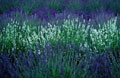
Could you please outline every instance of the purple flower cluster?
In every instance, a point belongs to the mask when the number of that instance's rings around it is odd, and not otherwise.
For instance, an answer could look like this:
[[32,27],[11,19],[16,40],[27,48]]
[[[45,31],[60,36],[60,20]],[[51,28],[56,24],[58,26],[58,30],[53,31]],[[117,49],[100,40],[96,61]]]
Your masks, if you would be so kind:
[[[0,78],[120,78],[120,51],[119,47],[115,48],[113,52],[113,48],[109,48],[111,49],[104,51],[106,52],[98,51],[92,52],[90,48],[89,47],[85,49],[84,50],[83,46],[78,46],[73,43],[74,42],[69,42],[65,44],[62,44],[62,41],[58,40],[58,43],[54,44],[48,43],[45,44],[45,47],[43,47],[36,45],[36,53],[32,53],[34,52],[29,47],[28,52],[19,51],[19,52],[15,50],[9,54],[6,52],[0,52]],[[16,5],[13,6],[13,8],[8,9],[7,5],[5,6],[6,8],[4,12],[0,5],[0,13],[4,14],[0,14],[0,33],[2,30],[11,20],[12,19],[16,20],[22,25],[24,21],[28,21],[29,24],[35,26],[47,25],[49,23],[48,22],[54,25],[58,26],[63,25],[64,21],[64,19],[71,19],[78,18],[80,23],[84,21],[86,26],[89,24],[94,26],[94,28],[98,28],[98,24],[103,24],[115,16],[114,12],[108,12],[109,8],[115,11],[115,13],[119,13],[120,9],[114,9],[115,7],[119,7],[117,3],[116,2],[120,2],[117,0],[115,0],[115,5],[112,1],[114,0],[110,0],[110,2],[105,1],[104,5],[107,7],[102,10],[106,10],[101,12],[101,8],[103,8],[102,4],[101,3],[99,4],[102,0],[101,1],[97,0],[97,2],[94,0],[84,0],[86,1],[79,0],[75,0],[79,2],[77,6],[75,2],[75,5],[70,3],[75,1],[73,0],[61,0],[60,5],[62,6],[54,7],[57,3],[53,6],[48,2],[49,0],[41,1],[41,4],[44,3],[43,5],[40,5],[39,2],[35,7],[34,5],[40,0],[37,0],[37,2],[29,0],[28,5],[29,6],[26,6],[27,2],[27,0],[24,3],[24,0],[21,0],[19,4],[22,3],[20,7],[20,9],[16,8],[15,9]],[[117,26],[119,26],[120,25],[119,21],[120,21],[119,15],[117,21]],[[3,0],[0,4],[9,4],[9,1],[4,3],[4,1]],[[29,4],[33,2],[35,3],[30,8],[31,4]],[[109,3],[113,4],[110,7]],[[40,8],[42,7],[44,4],[44,8]],[[45,6],[45,5],[49,5],[50,6]],[[58,9],[60,10],[62,11],[58,11]],[[92,3],[90,2],[95,1]],[[95,6],[92,5],[95,4]],[[83,5],[78,5],[81,4]],[[85,5],[88,4],[90,5]]]
[[54,10],[47,8],[39,8],[39,9],[32,13],[32,15],[36,15],[39,19],[46,20],[47,20],[47,21],[53,17],[55,17],[55,14],[58,13],[56,10]]
[[[33,53],[31,49],[29,49],[29,53],[28,54],[24,54],[24,53],[19,51],[19,55],[18,53],[17,55],[15,49],[14,52],[10,55],[6,53],[0,53],[0,78],[20,78],[22,77],[29,78],[31,77],[36,78],[40,77],[45,78],[74,78],[87,78],[85,77],[94,78],[117,78],[115,77],[119,78],[120,74],[119,75],[120,69],[120,64],[119,57],[117,56],[115,57],[110,50],[105,52],[97,52],[96,50],[95,54],[92,54],[88,47],[86,50],[82,50],[82,47],[77,47],[72,43],[67,44],[66,47],[61,45],[59,40],[58,43],[54,46],[56,47],[52,47],[51,44],[47,44],[44,48],[39,49],[37,45],[36,48],[36,53]],[[37,53],[42,52],[39,54]]]
[[26,12],[21,10],[22,9],[15,8],[11,8],[9,9],[2,14],[0,14],[0,30],[2,30],[6,25],[7,27],[8,22],[9,24],[11,20],[15,20],[19,22],[20,25],[22,25],[24,21],[28,21],[29,23],[30,24],[36,26],[41,26],[39,25],[43,24],[41,20],[40,22],[40,19],[37,19],[36,16],[31,15],[30,17]]

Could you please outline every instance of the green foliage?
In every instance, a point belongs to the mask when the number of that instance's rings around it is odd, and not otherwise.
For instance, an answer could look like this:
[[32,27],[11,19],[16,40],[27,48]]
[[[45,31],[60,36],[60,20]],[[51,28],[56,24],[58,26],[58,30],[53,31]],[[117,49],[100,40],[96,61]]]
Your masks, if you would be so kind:
[[[91,1],[90,1],[86,4],[85,13],[95,12],[103,9],[99,0],[93,0]],[[83,10],[84,10],[84,9],[83,8]]]
[[110,4],[110,10],[118,14],[120,14],[120,5],[119,7],[120,1],[118,0],[113,1],[115,2],[111,1],[110,2],[109,6]]
[[99,29],[98,30],[91,28],[90,38],[92,43],[91,43],[93,48],[99,50],[97,49],[104,50],[106,49],[109,48],[110,45],[112,48],[116,48],[117,47],[117,43],[120,43],[119,40],[120,40],[119,37],[118,31],[119,32],[117,29],[116,22],[117,18],[112,18],[112,19],[108,21],[108,22],[103,24],[103,26],[100,26],[99,24]]
[[[3,29],[1,36],[0,45],[3,47],[0,49],[4,50],[8,49],[7,50],[11,51],[13,47],[18,49],[25,50],[29,48],[29,47],[33,49],[31,50],[35,50],[35,45],[38,44],[40,48],[40,46],[45,47],[45,44],[48,43],[52,44],[52,48],[60,39],[62,45],[67,45],[65,44],[70,42],[74,43],[77,46],[81,46],[81,45],[85,47],[90,47],[91,44],[91,49],[96,50],[94,49],[103,51],[108,48],[109,48],[109,45],[112,49],[117,48],[117,47],[120,43],[120,40],[119,35],[120,35],[119,31],[120,29],[117,29],[116,22],[117,18],[113,18],[107,22],[101,25],[100,24],[98,29],[94,29],[93,27],[88,24],[88,26],[86,26],[85,21],[82,22],[77,18],[71,20],[70,19],[64,19],[63,25],[62,23],[61,26],[57,26],[56,24],[50,24],[49,22],[47,26],[42,26],[38,27],[34,24],[30,24],[32,23],[29,21],[23,21],[25,22],[21,25],[17,22],[13,20],[12,19],[10,23],[8,23],[7,27]],[[56,21],[57,24],[60,21]],[[89,28],[90,30],[90,34],[89,33]],[[69,16],[67,17],[69,18]],[[90,36],[89,38],[89,34]]]
[[3,12],[9,9],[10,8],[12,8],[18,5],[18,1],[20,0],[14,0],[16,1],[12,0],[0,0],[0,11]]
[[70,10],[81,10],[82,8],[82,3],[77,0],[73,1],[75,0],[73,0],[69,2],[66,6],[67,9]]
[[42,33],[41,36],[43,40],[43,41],[52,43],[53,46],[59,39],[60,41],[62,42],[60,43],[65,45],[67,43],[71,42],[71,41],[77,45],[78,46],[84,44],[84,46],[88,47],[87,46],[87,39],[89,27],[88,25],[86,29],[85,26],[85,24],[82,24],[78,19],[77,17],[76,19],[70,20],[66,19],[62,25],[58,27],[54,25],[52,25],[49,23],[48,22],[48,27],[46,28],[40,28],[42,29],[41,32]]
[[11,52],[13,48],[17,48],[15,49],[18,50],[27,51],[28,48],[30,48],[34,49],[33,45],[34,47],[40,40],[40,38],[37,32],[38,31],[37,26],[34,26],[30,25],[27,21],[23,21],[25,22],[21,25],[19,24],[20,23],[14,20],[11,20],[11,22],[9,22],[7,26],[3,29],[1,35],[0,33],[1,37],[0,42],[0,46],[2,46],[1,49],[2,51],[7,50],[9,51],[7,52]]
[[[110,46],[112,49],[117,48],[120,43],[119,33],[119,29],[117,28],[116,23],[117,18],[113,18],[110,20],[101,25],[100,23],[98,29],[94,29],[93,27],[88,24],[87,28],[85,28],[85,24],[80,22],[77,18],[73,20],[64,20],[64,23],[60,26],[57,28],[57,26],[53,26],[49,23],[48,27],[50,27],[45,29],[47,30],[44,30],[46,34],[44,37],[45,41],[54,44],[59,40],[62,42],[60,43],[66,45],[64,44],[71,42],[71,41],[76,44],[75,45],[79,46],[80,45],[84,45],[84,47],[86,47],[90,45],[92,46],[91,48],[95,50],[95,49],[98,50],[104,51],[104,50],[109,48]],[[88,31],[89,31],[90,28],[90,38],[88,37],[89,35]]]
[[18,3],[20,3],[20,6],[15,6],[18,8],[20,8],[26,12],[28,13],[26,14],[30,14],[37,9],[43,7],[44,6],[43,1],[44,0],[28,0],[24,1],[26,0],[22,0]]
[[77,45],[81,45],[84,44],[84,46],[87,46],[87,41],[88,31],[90,26],[87,26],[87,28],[85,28],[85,24],[81,23],[78,19],[77,17],[76,19],[72,20],[64,20],[63,29],[62,33],[60,34],[61,36],[61,41],[63,41],[63,43],[70,42],[71,42],[71,41]]
[[61,2],[56,0],[54,0],[46,2],[46,6],[51,9],[61,11],[62,9],[62,7]]
[[[49,42],[53,44],[51,45],[53,45],[57,42],[60,37],[61,39],[60,34],[61,33],[60,29],[56,29],[58,28],[54,25],[53,26],[49,23],[48,22],[48,27],[41,27],[41,39],[43,43],[45,43],[48,42],[49,44]],[[44,45],[46,44],[42,44]]]

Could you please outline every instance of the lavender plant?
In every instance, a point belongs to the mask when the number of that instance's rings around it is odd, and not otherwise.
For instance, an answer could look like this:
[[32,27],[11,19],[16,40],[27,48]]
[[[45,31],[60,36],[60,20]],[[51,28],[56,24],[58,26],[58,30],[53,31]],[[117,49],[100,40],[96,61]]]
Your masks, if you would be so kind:
[[[80,22],[79,19],[75,18],[76,19],[72,19],[68,20],[70,19],[65,19],[61,25],[62,26],[57,26],[53,24],[48,23],[48,26],[46,27],[41,28],[42,30],[41,29],[41,34],[42,40],[43,38],[45,42],[52,42],[50,43],[55,44],[56,42],[56,41],[60,40],[62,44],[66,45],[65,44],[72,41],[74,43],[79,46],[80,45],[84,44],[84,46],[87,46],[87,42],[88,30],[90,26],[88,25],[89,26],[85,26],[85,24]],[[59,21],[58,22],[59,24]]]
[[98,29],[91,28],[91,32],[90,36],[92,43],[92,47],[95,49],[99,49],[103,50],[109,47],[110,46],[112,46],[112,48],[118,47],[117,46],[119,43],[119,32],[118,34],[119,30],[117,29],[116,22],[117,18],[114,18],[112,19],[106,23],[104,23],[104,25],[101,29],[100,27],[102,26],[99,25],[99,29],[97,30]]
[[[90,22],[89,20],[87,24],[86,22],[87,21],[83,19],[83,16],[82,18],[83,20],[76,18],[71,18],[73,19],[69,18],[72,16],[68,15],[68,19],[64,19],[62,24],[60,26],[56,26],[59,24],[54,24],[48,23],[47,26],[42,26],[41,24],[41,26],[37,28],[38,27],[33,25],[36,25],[33,23],[32,25],[32,23],[28,21],[28,28],[30,25],[30,27],[32,26],[34,27],[31,27],[36,29],[34,30],[29,30],[29,28],[28,29],[26,32],[26,33],[30,33],[34,31],[36,32],[33,34],[37,36],[37,39],[32,39],[32,40],[35,46],[35,42],[36,43],[43,46],[46,44],[44,43],[52,43],[53,46],[58,40],[59,40],[63,41],[61,43],[65,45],[67,43],[72,41],[74,43],[78,46],[80,45],[84,45],[84,47],[91,45],[92,47],[90,48],[94,49],[98,49],[98,48],[102,50],[106,49],[108,46],[112,46],[112,44],[114,49],[119,43],[119,31],[117,30],[116,23],[117,18],[113,19],[112,19],[106,23],[99,25],[98,29],[93,29],[95,28],[89,25],[92,25],[88,23]],[[29,40],[31,37],[27,40],[28,42],[24,45],[30,44],[31,46],[32,42],[30,41]],[[24,23],[24,24],[20,25],[24,27],[25,24],[25,28],[26,27],[27,27],[25,22]],[[90,30],[90,37],[88,40],[89,32],[89,28]],[[55,22],[58,23],[59,23],[59,21],[59,20]],[[29,35],[27,35],[25,36],[29,37]],[[14,45],[15,47],[16,45],[14,43]],[[9,24],[7,25],[12,25],[10,24]],[[6,30],[3,31],[6,32]],[[12,35],[11,38],[13,38]],[[102,37],[105,36],[105,38]],[[15,25],[16,27],[16,22]],[[12,28],[10,31],[11,32]],[[21,34],[23,35],[22,32]],[[112,34],[114,35],[109,35]],[[90,43],[89,41],[90,38]],[[18,23],[17,25],[19,25]],[[15,41],[13,42],[15,43]],[[13,48],[13,44],[12,46]],[[101,26],[102,25],[104,26]],[[2,35],[1,36],[2,38]],[[25,40],[26,42],[26,39]],[[9,43],[9,40],[8,41]]]
[[[82,43],[86,46],[87,45],[87,41],[86,40],[88,39],[86,39],[88,34],[88,31],[90,26],[88,26],[86,27],[84,23],[80,22],[79,21],[77,18],[74,20],[64,20],[63,29],[62,33],[61,34],[61,40],[65,42],[62,43],[69,41],[67,42],[71,41],[75,43],[77,45],[81,45]],[[83,35],[84,33],[84,37]]]
[[39,19],[44,20],[48,22],[50,20],[54,17],[55,17],[55,14],[59,12],[58,11],[48,8],[40,8],[32,12],[32,15],[34,15]]
[[1,30],[7,26],[7,25],[11,20],[12,19],[16,20],[17,21],[22,25],[24,21],[29,21],[29,24],[38,26],[42,24],[43,22],[39,20],[41,19],[37,19],[35,15],[28,16],[26,13],[27,12],[22,11],[21,9],[15,8],[10,8],[10,9],[4,12],[4,14],[1,14],[0,17],[0,31],[3,31]]
[[[12,52],[12,55],[9,56],[9,54],[1,54],[0,52],[0,62],[1,64],[0,65],[4,66],[3,69],[1,67],[2,72],[0,72],[1,73],[7,71],[8,71],[9,76],[8,77],[20,78],[36,77],[36,78],[40,77],[44,78],[48,77],[49,78],[59,78],[63,77],[76,78],[80,77],[83,78],[97,78],[95,77],[102,78],[107,77],[111,78],[115,77],[119,77],[118,73],[120,72],[118,69],[120,68],[119,66],[119,62],[115,61],[116,60],[120,58],[116,58],[111,54],[114,52],[109,52],[106,50],[107,51],[103,53],[101,52],[93,52],[97,54],[91,54],[89,48],[85,50],[84,49],[84,54],[82,55],[81,56],[82,52],[81,50],[77,51],[73,50],[72,52],[72,47],[68,48],[65,49],[64,46],[60,45],[61,44],[56,44],[58,47],[58,45],[62,47],[60,49],[60,47],[52,49],[48,43],[45,48],[42,51],[40,55],[37,54],[39,50],[39,49],[36,48],[36,54],[33,53],[32,50],[29,49],[29,54],[27,55],[23,54],[25,53],[20,51],[18,55],[13,54],[16,52]],[[7,77],[7,76],[6,72],[5,75],[0,75],[2,77]],[[6,63],[9,63],[9,66],[6,66]],[[113,66],[117,64],[117,68]],[[13,57],[14,59],[14,61],[10,58]],[[73,46],[70,44],[68,44],[68,46]],[[78,48],[81,49],[83,48]],[[13,70],[14,72],[11,71]],[[117,72],[114,71],[116,71],[117,69]],[[110,49],[109,51],[111,51]],[[7,61],[8,60],[10,61]]]
[[8,52],[11,52],[13,48],[16,48],[17,50],[21,49],[22,50],[27,50],[30,46],[32,49],[33,45],[37,44],[40,40],[40,38],[37,32],[38,31],[38,27],[36,26],[34,26],[30,25],[27,21],[23,21],[25,22],[21,25],[20,26],[19,22],[12,19],[11,18],[11,22],[9,22],[7,26],[4,28],[3,29],[0,36],[1,37],[0,42],[2,52],[3,51],[8,50]]
[[[82,14],[83,12],[90,13],[91,11],[95,11],[103,9],[102,5],[99,0],[95,1],[96,0],[87,0],[84,1],[80,0],[72,1],[74,0],[60,0],[62,1],[54,0],[50,1],[46,0],[46,1],[41,0],[41,1],[37,0],[37,1],[28,0],[24,1],[25,0],[18,1],[14,3],[12,2],[10,3],[10,7],[19,7],[14,4],[17,4],[19,1],[19,6],[23,10],[17,9],[10,9],[5,13],[0,15],[0,78],[120,78],[120,47],[119,49],[120,42],[120,30],[118,22],[120,20],[111,13],[99,14],[93,15],[95,14],[86,15]],[[113,10],[113,8],[117,7],[114,11],[119,12],[118,8],[118,0],[115,0],[115,3],[112,3],[112,0],[110,0],[112,6],[107,5],[107,7]],[[57,12],[64,10],[62,9],[77,10],[70,13],[63,13]],[[5,5],[6,9],[8,9],[9,5]],[[0,5],[0,11],[4,11],[4,7],[2,10]],[[3,5],[5,1],[0,2]],[[85,1],[89,4],[87,5],[85,4]],[[46,22],[43,26],[43,21]],[[27,13],[23,12],[22,10],[26,11]],[[44,6],[46,8],[40,8]],[[103,10],[108,10],[107,8]],[[9,4],[8,0],[7,4]],[[67,5],[64,3],[68,3]],[[38,19],[35,18],[38,17]]]
[[[115,17],[114,13],[113,13],[109,11],[105,12],[107,11],[101,10],[103,11],[99,11],[95,13],[91,13],[90,16],[91,16],[90,19],[90,21],[91,19],[90,24],[93,25],[93,28],[99,29],[99,25],[100,23],[101,27],[105,25],[102,25],[111,19]],[[118,20],[118,17],[117,18]],[[101,19],[102,19],[102,20],[101,21]]]
[[[15,8],[12,8],[8,9],[8,10],[3,13],[5,14],[1,14],[0,17],[0,30],[2,30],[6,25],[7,27],[7,25],[10,21],[12,19],[19,20],[17,21],[22,21],[26,20],[27,16],[25,12],[24,12],[20,9]],[[24,17],[24,18],[23,19],[23,17]]]

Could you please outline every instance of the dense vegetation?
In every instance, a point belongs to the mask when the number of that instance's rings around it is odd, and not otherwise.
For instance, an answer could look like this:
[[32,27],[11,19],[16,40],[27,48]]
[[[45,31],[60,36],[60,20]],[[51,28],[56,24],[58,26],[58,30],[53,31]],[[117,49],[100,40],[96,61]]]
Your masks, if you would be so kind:
[[46,0],[7,0],[0,0],[0,78],[120,78],[120,15],[120,11],[119,0],[50,0],[52,1]]

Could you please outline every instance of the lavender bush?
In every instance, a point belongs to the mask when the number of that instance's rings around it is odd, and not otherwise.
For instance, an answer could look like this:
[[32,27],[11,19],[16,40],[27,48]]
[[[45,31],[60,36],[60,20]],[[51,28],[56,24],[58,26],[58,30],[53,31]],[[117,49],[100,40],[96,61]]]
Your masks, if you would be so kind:
[[[66,77],[73,78],[79,78],[77,77],[84,78],[97,78],[95,77],[102,78],[107,78],[105,77],[111,78],[115,78],[120,76],[120,74],[117,72],[120,72],[118,69],[120,69],[119,64],[120,63],[114,60],[116,60],[120,58],[116,58],[111,54],[114,52],[110,52],[111,50],[104,52],[103,53],[99,51],[100,52],[95,51],[95,54],[91,54],[91,52],[88,47],[86,50],[82,51],[82,48],[75,48],[78,49],[80,50],[76,50],[72,44],[68,44],[68,48],[64,49],[64,46],[60,45],[61,44],[56,44],[56,48],[52,49],[50,45],[51,44],[47,44],[44,50],[43,48],[42,51],[40,55],[38,54],[39,50],[36,46],[36,54],[33,54],[32,50],[30,48],[29,50],[29,54],[27,55],[23,54],[25,53],[20,51],[18,55],[15,54],[15,49],[12,53],[12,55],[10,55],[4,52],[4,54],[0,53],[0,62],[3,67],[1,68],[0,77],[2,77],[7,78],[5,77],[14,78],[26,78],[31,77],[40,78],[38,77],[47,78],[62,78]],[[6,64],[7,63],[10,65],[6,66]],[[8,72],[8,74],[6,73],[3,72]],[[73,46],[73,47],[69,47],[69,46]],[[117,67],[113,66],[116,65]],[[83,51],[84,53],[84,54],[82,53]],[[71,50],[73,49],[75,50]]]
[[91,35],[90,33],[91,40],[93,45],[91,46],[94,47],[96,50],[98,45],[98,49],[105,49],[109,47],[109,46],[113,46],[110,48],[114,48],[118,46],[119,42],[119,30],[117,28],[116,24],[117,18],[114,18],[112,19],[106,23],[102,24],[105,25],[103,27],[98,29],[99,30],[95,29],[92,29],[91,27]]
[[60,0],[62,1],[54,0],[38,0],[34,1],[30,0],[23,1],[25,0],[15,1],[9,0],[11,1],[6,1],[2,0],[4,1],[0,1],[0,5],[5,5],[0,7],[0,63],[0,78],[120,78],[120,34],[119,14],[119,5],[118,7],[119,1],[117,0],[113,1],[113,0],[106,1],[100,0],[84,0],[86,1],[80,0]]
[[36,44],[40,41],[40,38],[37,32],[38,32],[38,27],[36,26],[34,26],[30,24],[26,21],[23,21],[25,22],[21,25],[20,26],[19,22],[16,21],[11,19],[11,22],[9,23],[8,24],[5,29],[4,27],[2,30],[2,32],[0,36],[1,37],[0,41],[1,45],[0,43],[1,47],[1,49],[2,51],[7,50],[9,51],[7,52],[11,52],[13,48],[16,48],[17,50],[20,49],[26,50],[27,48],[31,47]]
[[58,11],[48,8],[40,8],[35,11],[33,11],[31,15],[35,15],[38,19],[44,20],[48,22],[50,20],[54,17],[55,17],[55,14],[59,12]]
[[[105,12],[107,11],[97,11],[99,12],[89,14],[90,17],[91,15],[90,19],[91,21],[90,22],[91,26],[92,24],[94,28],[99,29],[99,23],[101,26],[105,26],[103,24],[107,22],[109,20],[117,16],[113,15],[115,14],[109,11]],[[117,18],[118,20],[118,17]],[[101,21],[101,19],[102,19],[102,20]]]
[[21,10],[22,9],[14,8],[10,8],[10,9],[4,12],[4,14],[1,14],[0,17],[0,30],[3,31],[1,30],[7,26],[7,25],[11,20],[12,19],[16,20],[17,21],[21,24],[25,21],[28,21],[30,24],[38,26],[42,24],[42,21],[41,20],[36,18],[37,17],[33,15],[29,16],[28,15],[26,12]]
[[[91,50],[97,49],[97,50],[99,49],[103,51],[104,50],[110,46],[112,46],[112,48],[115,48],[120,44],[119,39],[119,28],[117,28],[116,24],[117,18],[111,18],[110,21],[105,22],[105,23],[97,25],[99,26],[96,30],[95,27],[91,24],[91,20],[88,20],[86,23],[86,19],[82,18],[84,17],[82,15],[80,19],[76,18],[76,17],[71,19],[71,15],[68,15],[68,18],[63,20],[63,21],[59,27],[59,20],[54,23],[50,22],[50,23],[48,22],[46,26],[41,25],[39,26],[33,23],[32,25],[31,21],[22,21],[24,22],[20,25],[18,21],[13,20],[9,23],[8,24],[8,29],[7,27],[2,30],[1,37],[2,38],[1,41],[2,44],[1,47],[4,43],[4,47],[7,47],[11,45],[11,46],[13,46],[8,49],[12,48],[14,45],[15,49],[17,44],[16,42],[16,38],[17,36],[17,41],[22,45],[27,45],[23,48],[28,48],[27,46],[32,47],[32,44],[33,45],[38,44],[44,46],[45,46],[46,43],[51,43],[53,47],[55,43],[59,40],[61,40],[61,43],[64,45],[69,42],[71,42],[75,43],[76,46],[82,45],[86,48],[87,46],[91,47]],[[23,40],[21,43],[21,38],[24,38]],[[12,43],[8,44],[11,40],[12,42]],[[15,34],[10,34],[10,33],[14,33]],[[14,40],[13,38],[15,38],[15,42]],[[7,39],[6,41],[4,40]],[[21,37],[20,36],[21,33]],[[31,46],[29,46],[30,44]],[[3,47],[2,49],[4,49]],[[12,32],[13,31],[15,32]],[[32,34],[34,35],[31,35]],[[114,35],[111,35],[112,34]],[[23,44],[22,43],[23,41]]]

